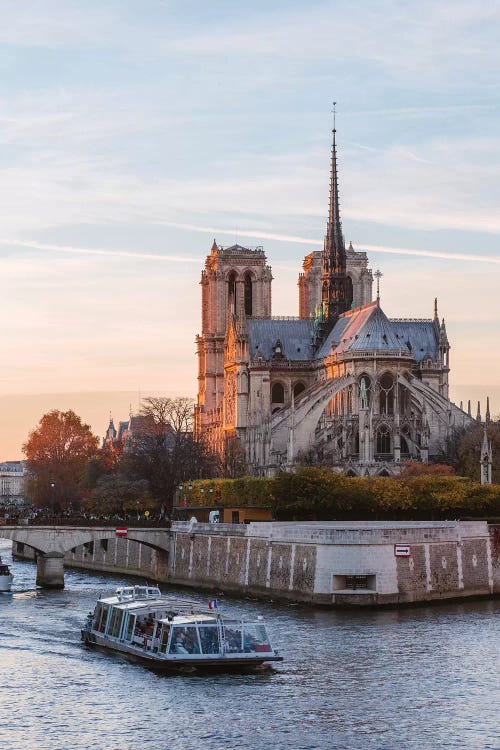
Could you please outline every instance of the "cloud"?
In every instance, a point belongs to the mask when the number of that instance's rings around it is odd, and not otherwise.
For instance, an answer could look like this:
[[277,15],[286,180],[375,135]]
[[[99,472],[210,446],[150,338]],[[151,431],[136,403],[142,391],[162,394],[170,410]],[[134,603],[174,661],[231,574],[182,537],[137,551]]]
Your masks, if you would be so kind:
[[122,258],[131,258],[133,259],[162,261],[180,263],[200,263],[202,258],[177,255],[142,252],[137,252],[126,250],[107,249],[101,248],[88,248],[54,244],[55,243],[44,243],[36,241],[11,239],[0,239],[0,244],[4,245],[44,250],[53,252],[92,256],[100,256]]

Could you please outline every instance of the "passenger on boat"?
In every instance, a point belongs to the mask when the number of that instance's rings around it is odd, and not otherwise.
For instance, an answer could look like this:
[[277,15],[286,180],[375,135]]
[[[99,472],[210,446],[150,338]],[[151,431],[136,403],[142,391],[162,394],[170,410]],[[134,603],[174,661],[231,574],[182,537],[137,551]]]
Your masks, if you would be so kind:
[[176,639],[174,643],[174,649],[175,653],[189,654],[189,652],[186,646],[186,636],[184,632],[180,632]]
[[250,634],[245,634],[244,643],[244,651],[247,653],[257,650],[256,646],[257,648],[258,643],[254,636]]
[[188,636],[187,635],[184,642],[184,646],[190,654],[196,654],[200,653],[200,650],[195,640]]

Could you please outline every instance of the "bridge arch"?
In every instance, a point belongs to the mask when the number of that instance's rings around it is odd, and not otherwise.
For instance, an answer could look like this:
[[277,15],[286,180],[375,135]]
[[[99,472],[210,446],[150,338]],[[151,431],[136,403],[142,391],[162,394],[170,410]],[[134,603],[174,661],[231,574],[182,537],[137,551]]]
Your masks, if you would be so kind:
[[[35,550],[37,561],[37,585],[53,588],[64,588],[64,555],[75,548],[93,542],[116,538],[116,528],[107,527],[29,526],[0,527],[0,538],[10,539],[14,542],[23,544]],[[129,528],[126,538],[155,550],[161,554],[168,565],[171,535],[167,529],[157,529]]]

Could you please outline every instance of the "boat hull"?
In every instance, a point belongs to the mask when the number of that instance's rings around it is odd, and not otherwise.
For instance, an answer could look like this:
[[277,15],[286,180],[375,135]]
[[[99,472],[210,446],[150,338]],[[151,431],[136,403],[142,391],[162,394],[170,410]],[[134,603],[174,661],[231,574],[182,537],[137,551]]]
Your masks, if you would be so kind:
[[159,672],[182,672],[186,673],[208,671],[239,671],[243,672],[261,670],[266,667],[272,662],[281,662],[284,658],[273,652],[269,654],[262,654],[262,657],[251,654],[234,655],[229,653],[222,654],[187,656],[174,654],[160,657],[153,652],[120,642],[111,642],[97,633],[82,629],[82,639],[86,646],[124,657],[128,660]]
[[13,580],[13,575],[11,574],[7,574],[9,575],[4,575],[0,576],[0,592],[9,592],[11,589],[12,584]]

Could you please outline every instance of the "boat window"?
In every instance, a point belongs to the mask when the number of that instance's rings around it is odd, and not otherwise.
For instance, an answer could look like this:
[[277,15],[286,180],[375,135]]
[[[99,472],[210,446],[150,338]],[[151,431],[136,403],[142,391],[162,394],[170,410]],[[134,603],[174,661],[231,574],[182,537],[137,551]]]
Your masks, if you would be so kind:
[[248,653],[251,652],[269,652],[271,649],[265,626],[262,624],[244,624],[244,651]]
[[153,613],[149,613],[146,615],[137,615],[136,618],[135,631],[135,635],[140,636],[150,636],[153,634],[154,624],[154,620]]
[[232,623],[230,624],[226,624],[225,629],[225,648],[226,652],[237,653],[243,652],[242,637],[243,636],[241,624],[239,623]]
[[181,654],[200,654],[200,644],[199,642],[197,628],[193,626],[175,626],[170,647],[170,653]]
[[108,635],[115,637],[119,636],[123,619],[124,611],[118,608],[114,608],[112,613],[108,630]]
[[99,629],[100,617],[101,619],[102,612],[102,608],[100,604],[97,604],[97,605],[94,612],[93,623],[93,628],[97,630]]
[[132,638],[134,631],[136,615],[134,614],[129,614],[128,617],[127,628],[126,630],[125,639],[130,641]]
[[161,653],[166,653],[167,649],[168,641],[170,633],[170,625],[163,625],[162,631],[160,637],[160,642],[159,649]]
[[96,612],[95,623],[95,630],[104,633],[105,631],[109,608],[106,606],[98,605],[98,612]]
[[200,626],[199,630],[202,652],[204,654],[214,654],[219,653],[219,642],[218,627],[213,625],[209,626]]

